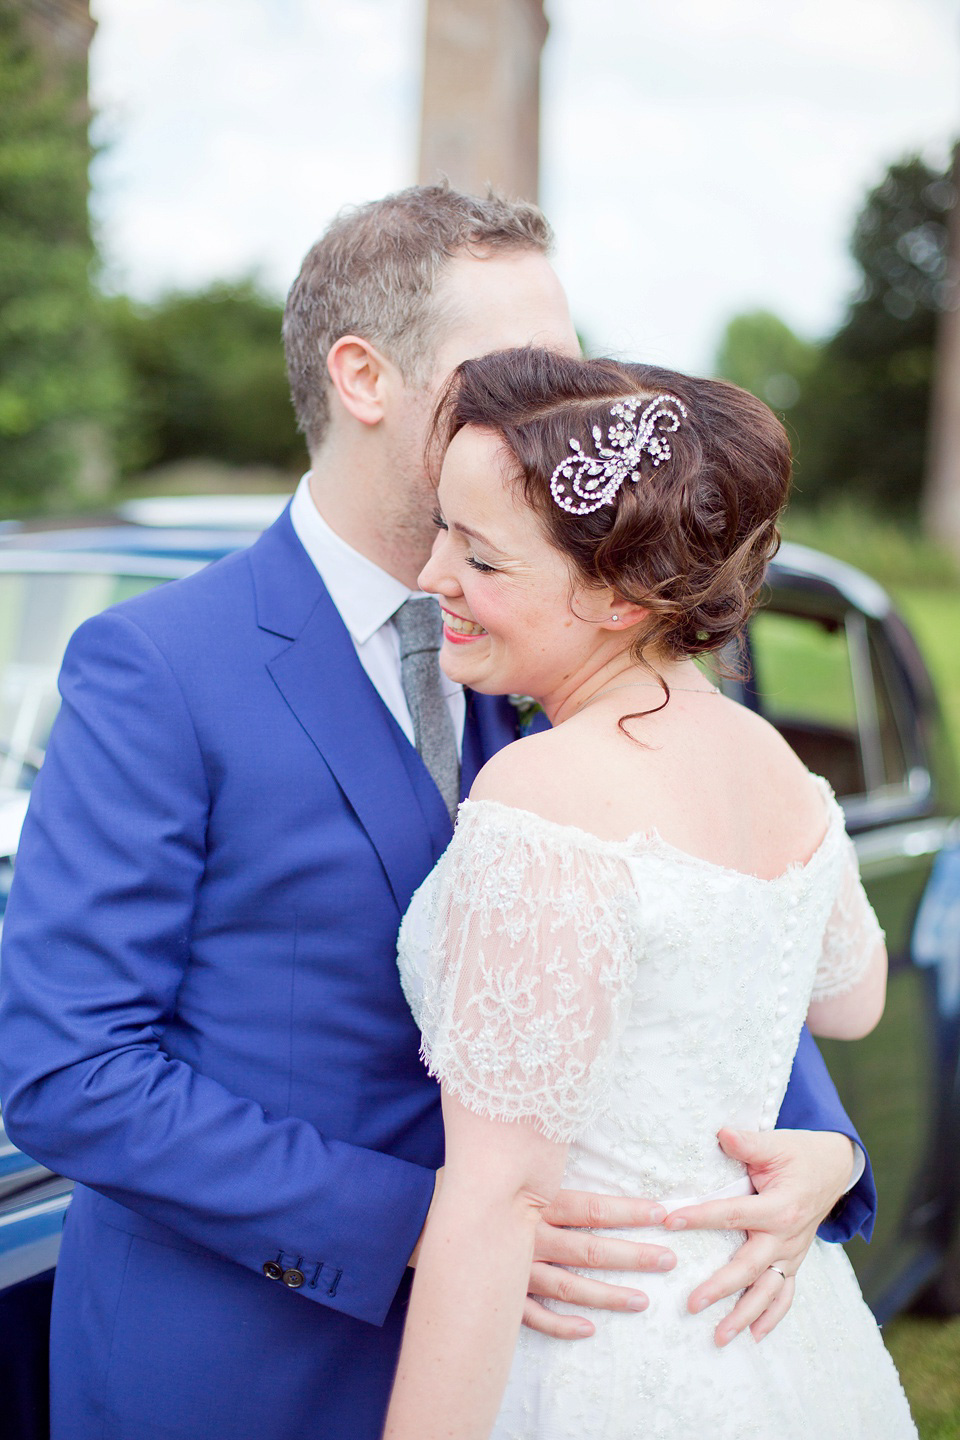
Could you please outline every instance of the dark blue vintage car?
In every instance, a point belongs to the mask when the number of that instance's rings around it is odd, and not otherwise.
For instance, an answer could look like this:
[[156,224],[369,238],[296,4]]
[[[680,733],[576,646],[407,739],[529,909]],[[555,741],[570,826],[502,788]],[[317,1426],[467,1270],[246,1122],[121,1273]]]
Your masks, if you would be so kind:
[[[831,1071],[873,1158],[881,1200],[874,1241],[849,1247],[865,1294],[881,1322],[915,1300],[944,1312],[960,1312],[960,791],[932,683],[912,637],[884,591],[867,576],[818,552],[787,544],[769,570],[769,599],[752,621],[739,680],[723,680],[724,689],[771,720],[812,770],[828,777],[843,805],[868,892],[887,933],[891,964],[886,1013],[876,1030],[861,1042],[823,1045]],[[171,499],[133,502],[109,517],[61,526],[0,525],[0,924],[26,805],[58,704],[56,677],[68,637],[85,617],[159,583],[183,576],[252,541],[283,507],[284,496]],[[6,1422],[21,1439],[44,1433],[45,1322],[69,1184],[26,1158],[0,1134],[0,1383]]]

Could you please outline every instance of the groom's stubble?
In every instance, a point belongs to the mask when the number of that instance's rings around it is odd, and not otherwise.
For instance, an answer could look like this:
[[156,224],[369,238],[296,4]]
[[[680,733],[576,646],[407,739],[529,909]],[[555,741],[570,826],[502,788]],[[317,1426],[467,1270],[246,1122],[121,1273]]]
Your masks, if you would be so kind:
[[520,248],[489,254],[461,252],[445,263],[430,301],[437,313],[434,351],[418,368],[429,378],[408,380],[386,357],[377,423],[356,419],[333,382],[329,390],[330,423],[323,443],[312,456],[314,498],[329,524],[367,557],[410,585],[428,558],[436,532],[434,522],[437,456],[430,443],[434,409],[446,381],[459,362],[495,350],[534,344],[576,354],[580,347],[563,288],[546,256]]

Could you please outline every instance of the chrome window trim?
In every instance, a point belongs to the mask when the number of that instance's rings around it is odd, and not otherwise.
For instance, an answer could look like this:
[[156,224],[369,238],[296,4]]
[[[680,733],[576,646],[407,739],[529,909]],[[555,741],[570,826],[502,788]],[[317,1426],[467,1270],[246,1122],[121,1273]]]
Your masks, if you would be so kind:
[[866,619],[860,610],[848,609],[844,618],[844,623],[860,745],[861,760],[866,796],[871,796],[884,787],[885,781],[883,752],[876,698],[875,684],[870,658]]
[[[875,823],[885,815],[896,818],[897,813],[910,812],[928,802],[933,792],[933,781],[920,738],[915,729],[909,734],[905,732],[902,713],[903,698],[889,665],[890,640],[880,622],[868,620],[857,611],[848,611],[845,620],[858,716],[866,791],[841,798],[861,823]],[[897,730],[908,771],[900,784],[886,783],[877,699],[877,685],[884,685],[893,722]],[[878,775],[880,783],[870,783]]]
[[[55,1177],[57,1182],[56,1193],[46,1194],[39,1198],[31,1199],[28,1192],[21,1197],[11,1196],[4,1204],[4,1213],[0,1213],[0,1228],[28,1219],[38,1218],[67,1208],[72,1194],[73,1185],[61,1177]],[[51,1182],[43,1181],[43,1186],[53,1188]]]
[[905,820],[928,805],[933,794],[933,780],[930,771],[921,765],[909,770],[906,784],[901,786],[884,786],[871,793],[861,793],[838,796],[851,825],[855,826],[883,824],[885,820],[896,821],[902,816]]
[[173,557],[146,556],[142,558],[128,554],[68,552],[61,555],[46,551],[19,550],[0,553],[0,573],[71,574],[101,574],[163,580],[182,578],[206,567],[211,561]]
[[944,848],[955,822],[949,818],[933,817],[894,824],[853,837],[859,860],[867,879],[879,879],[888,874],[900,874],[904,860],[924,860],[937,854]]

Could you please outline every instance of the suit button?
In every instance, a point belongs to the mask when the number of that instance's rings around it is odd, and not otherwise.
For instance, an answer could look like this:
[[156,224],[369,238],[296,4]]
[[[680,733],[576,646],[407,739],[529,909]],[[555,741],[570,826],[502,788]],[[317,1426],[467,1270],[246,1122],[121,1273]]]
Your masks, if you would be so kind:
[[265,1263],[262,1267],[263,1274],[270,1280],[278,1280],[282,1278],[283,1274],[281,1266],[275,1261],[270,1261]]
[[295,1289],[301,1287],[304,1283],[304,1275],[299,1269],[291,1268],[282,1272],[282,1278],[283,1282],[288,1288]]

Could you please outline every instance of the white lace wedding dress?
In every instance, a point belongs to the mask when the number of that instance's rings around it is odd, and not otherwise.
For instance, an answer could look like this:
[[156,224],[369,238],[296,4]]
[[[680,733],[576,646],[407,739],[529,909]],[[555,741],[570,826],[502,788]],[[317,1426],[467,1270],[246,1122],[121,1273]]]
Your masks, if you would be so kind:
[[[679,1201],[750,1190],[741,1166],[724,1156],[715,1139],[721,1125],[768,1129],[775,1124],[810,997],[839,993],[855,981],[879,936],[838,805],[821,780],[828,817],[826,836],[809,862],[767,881],[690,856],[647,832],[616,843],[493,801],[465,802],[452,843],[412,901],[400,932],[400,972],[431,1069],[466,1105],[487,1116],[534,1119],[550,1136],[571,1142],[565,1187]],[[733,1300],[692,1317],[685,1307],[691,1290],[729,1259],[744,1237],[737,1232],[613,1232],[673,1247],[678,1267],[665,1275],[596,1274],[600,1278],[644,1288],[652,1301],[646,1313],[593,1312],[595,1336],[567,1343],[522,1329],[494,1437],[501,1440],[900,1440],[916,1435],[902,1388],[842,1248],[816,1241],[801,1269],[792,1311],[759,1345],[747,1333],[719,1350],[712,1334]]]

